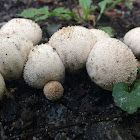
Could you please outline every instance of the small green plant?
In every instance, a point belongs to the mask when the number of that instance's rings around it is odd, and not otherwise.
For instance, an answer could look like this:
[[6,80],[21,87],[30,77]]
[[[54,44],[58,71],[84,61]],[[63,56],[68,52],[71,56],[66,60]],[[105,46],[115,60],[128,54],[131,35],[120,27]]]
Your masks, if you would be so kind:
[[110,35],[110,37],[114,37],[115,31],[115,30],[108,26],[103,26],[105,27],[101,26],[97,26],[97,28],[104,31]]
[[128,9],[131,10],[133,9],[133,4],[132,0],[125,0],[125,4]]
[[[78,1],[84,12],[84,14],[85,15],[81,16],[78,8],[78,12],[72,12],[68,9],[63,8],[65,7],[60,7],[55,9],[51,11],[50,12],[48,6],[42,8],[36,9],[32,9],[24,10],[21,14],[17,14],[18,16],[26,18],[30,18],[34,20],[36,22],[42,20],[44,20],[50,17],[58,17],[60,19],[68,20],[73,19],[77,22],[85,22],[91,19],[90,15],[94,10],[99,9],[100,12],[99,13],[96,17],[95,15],[96,18],[92,19],[93,22],[93,26],[96,26],[97,23],[100,19],[103,13],[108,11],[115,7],[115,6],[123,0],[104,0],[100,2],[96,5],[92,6],[92,0],[80,0]],[[100,28],[103,30],[108,31],[106,32],[110,33],[110,31],[112,36],[113,30],[111,32],[111,28]],[[77,4],[76,0],[73,0],[74,3],[77,8]]]
[[[119,106],[122,110],[129,112],[127,113],[131,114],[135,113],[140,106],[140,80],[138,79],[132,84],[134,85],[129,87],[125,82],[121,82],[116,85],[113,89],[113,93],[112,94],[114,98],[114,101],[118,107]],[[138,73],[140,73],[140,69],[138,69]]]
[[54,17],[52,16],[58,17],[64,19],[74,18],[76,21],[80,21],[79,20],[75,12],[71,12],[67,9],[65,9],[62,7],[57,8],[50,12],[48,10],[48,6],[45,7],[37,9],[33,9],[25,10],[20,14],[17,14],[18,16],[26,18],[30,18],[34,20],[35,22],[47,19],[49,17]]

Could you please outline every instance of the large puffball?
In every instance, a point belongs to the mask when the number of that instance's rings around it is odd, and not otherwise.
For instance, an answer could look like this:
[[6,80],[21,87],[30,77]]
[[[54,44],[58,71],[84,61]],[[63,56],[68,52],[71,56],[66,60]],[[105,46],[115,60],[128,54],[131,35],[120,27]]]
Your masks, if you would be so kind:
[[16,34],[11,35],[5,34],[0,34],[0,72],[3,76],[5,80],[10,81],[18,79],[22,74],[24,65],[26,61],[29,51],[33,48],[33,44],[31,42]]
[[64,27],[58,31],[53,34],[49,41],[49,44],[54,48],[59,55],[66,69],[70,72],[75,72],[84,67],[86,63],[87,58],[89,54],[89,53],[94,45],[96,41],[96,37],[90,32],[90,30],[84,27],[78,26],[72,26],[70,27]]
[[15,18],[11,20],[4,25],[2,27],[0,31],[0,33],[12,34],[15,33],[19,34],[20,36],[22,35],[23,37],[28,39],[29,40],[35,45],[39,43],[42,37],[42,31],[38,24],[32,21],[32,20],[20,18]]
[[102,30],[96,29],[90,29],[90,30],[95,36],[97,40],[98,41],[105,38],[110,38],[109,34],[108,34]]
[[137,58],[140,58],[140,27],[139,27],[132,29],[125,34],[124,38],[124,42],[127,46],[128,44],[128,46],[132,51]]
[[26,63],[24,71],[24,79],[26,83],[32,87],[36,88],[40,88],[40,89],[44,87],[49,81],[57,81],[61,83],[63,83],[65,75],[65,69],[63,64],[60,58],[56,52],[50,45],[46,44],[41,44],[41,45],[34,47],[30,52],[28,57],[28,61]]
[[120,41],[116,39],[111,38],[107,38],[99,41],[95,44],[89,55],[86,65],[87,70],[89,77],[90,75],[91,80],[101,87],[107,90],[112,90],[115,85],[119,82],[123,82],[123,81],[130,85],[131,84],[133,83],[136,78],[137,72],[137,63],[134,55],[130,49],[123,43]]

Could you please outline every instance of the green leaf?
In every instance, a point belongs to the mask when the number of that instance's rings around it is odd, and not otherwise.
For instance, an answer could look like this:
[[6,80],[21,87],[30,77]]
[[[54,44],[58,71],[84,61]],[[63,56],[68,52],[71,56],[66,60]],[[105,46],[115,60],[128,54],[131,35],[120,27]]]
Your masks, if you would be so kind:
[[17,14],[18,16],[26,18],[32,18],[38,15],[49,15],[48,6],[45,7],[37,9],[32,9],[24,10],[21,14]]
[[132,0],[125,0],[125,4],[128,9],[131,10],[133,9],[133,4]]
[[113,89],[113,93],[112,94],[114,98],[114,101],[116,104],[118,106],[125,111],[126,111],[130,114],[132,114],[137,111],[137,110],[140,106],[140,80],[136,80],[136,82],[135,82],[133,87],[131,91],[129,91],[130,88],[128,86],[125,82],[121,82],[116,85]]
[[107,4],[112,3],[112,0],[104,0],[102,1],[98,4],[101,9],[100,11],[101,15],[103,13],[105,9]]
[[65,13],[57,13],[51,12],[51,14],[50,12],[51,16],[59,17],[63,19],[65,19],[69,17],[71,17],[71,16]]
[[79,19],[76,14],[75,12],[70,12],[69,9],[65,9],[62,7],[54,9],[52,12],[50,12],[51,17],[52,16],[54,16],[62,18],[62,19],[73,18],[77,21],[79,21]]
[[97,18],[97,22],[101,17],[101,16],[106,8],[106,5],[110,3],[112,3],[113,0],[104,0],[100,2],[98,3],[100,4],[98,4],[100,8],[100,13],[98,17]]
[[33,20],[36,22],[42,20],[43,20],[47,19],[49,15],[45,15],[38,17]]
[[79,3],[84,10],[89,9],[92,3],[92,0],[79,0]]
[[73,18],[77,21],[79,21],[80,20],[77,15],[76,12],[70,12],[68,13],[64,13],[66,14]]
[[93,11],[99,7],[96,6],[94,6],[89,10]]
[[92,11],[93,11],[99,7],[96,6],[94,6],[90,9],[85,9],[85,20],[87,20],[88,16],[91,12]]
[[64,7],[60,7],[55,9],[51,12],[56,12],[57,14],[60,13],[58,14],[62,13],[66,13],[70,11],[68,9],[64,9]]
[[52,16],[60,17],[66,19],[64,18],[72,17],[69,15],[65,13],[67,13],[70,11],[67,9],[65,9],[62,7],[54,9],[52,12],[50,12],[51,17]]
[[104,31],[110,35],[110,37],[114,37],[115,33],[115,30],[112,28],[108,26],[102,27],[104,26],[98,26],[97,28]]
[[113,2],[109,7],[104,10],[104,12],[106,12],[110,10],[116,6],[118,4],[124,0],[115,0],[117,1],[113,1]]
[[26,18],[33,18],[36,14],[36,9],[30,9],[28,10],[24,10],[21,14],[17,14],[18,16]]

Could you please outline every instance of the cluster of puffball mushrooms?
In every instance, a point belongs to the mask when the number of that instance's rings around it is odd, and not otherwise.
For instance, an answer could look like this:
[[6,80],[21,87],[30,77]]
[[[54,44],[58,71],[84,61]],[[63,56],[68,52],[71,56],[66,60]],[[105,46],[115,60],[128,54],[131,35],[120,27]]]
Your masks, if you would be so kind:
[[43,89],[44,94],[48,100],[56,100],[60,98],[63,94],[64,90],[62,85],[65,79],[65,70],[71,73],[77,73],[81,69],[86,66],[87,72],[92,81],[104,89],[111,91],[115,85],[119,82],[123,81],[130,85],[135,81],[137,73],[137,61],[135,57],[140,58],[140,27],[135,28],[129,31],[124,37],[124,43],[114,38],[110,38],[108,34],[101,30],[95,29],[88,29],[84,27],[80,26],[72,26],[64,27],[53,34],[50,39],[48,43],[38,45],[42,37],[42,31],[39,25],[28,19],[16,18],[11,20],[1,27],[0,32],[0,98],[1,100],[5,92],[7,92],[5,81],[11,81],[19,79],[23,75],[25,82],[30,86],[34,88]]

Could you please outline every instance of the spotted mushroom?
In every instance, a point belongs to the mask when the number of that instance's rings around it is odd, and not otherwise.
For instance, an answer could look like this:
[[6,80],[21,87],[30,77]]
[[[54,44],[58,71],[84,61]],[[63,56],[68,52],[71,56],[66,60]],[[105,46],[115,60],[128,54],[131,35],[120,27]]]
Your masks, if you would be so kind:
[[68,71],[73,73],[76,72],[85,66],[86,62],[87,59],[90,52],[96,41],[96,37],[90,31],[90,30],[84,27],[78,26],[71,26],[67,27],[64,27],[58,31],[53,34],[49,41],[49,43],[56,51],[60,57],[65,67]]
[[27,59],[28,54],[30,50],[31,49],[33,48],[33,44],[29,41],[25,39],[26,38],[20,36],[16,34],[8,35],[10,34],[1,34],[0,37],[0,72],[4,78],[4,80],[9,81],[15,80],[21,77],[23,70],[24,65]]
[[127,46],[128,44],[128,46],[132,51],[138,60],[137,61],[137,65],[138,63],[137,67],[140,68],[140,27],[137,27],[132,29],[126,33],[123,39],[123,41]]
[[99,40],[94,46],[89,55],[86,65],[87,71],[89,76],[93,82],[104,89],[112,91],[113,87],[119,82],[125,82],[129,85],[133,83],[135,81],[137,73],[137,63],[134,55],[130,49],[122,42],[116,39],[112,38],[107,38],[105,39]]
[[44,93],[47,98],[51,100],[55,100],[59,98],[63,95],[63,88],[61,84],[64,82],[65,72],[65,68],[59,56],[53,48],[48,44],[42,44],[34,47],[30,52],[28,57],[28,61],[26,63],[24,70],[24,79],[27,84],[33,88],[42,89],[44,88]]
[[21,35],[25,38],[29,40],[35,45],[39,43],[42,37],[42,31],[38,24],[36,23],[31,20],[22,18],[15,18],[13,19],[12,19],[4,25],[1,27],[0,32],[0,33],[11,34],[15,33]]
[[125,34],[123,41],[132,51],[136,57],[140,59],[140,27],[135,27],[137,28],[132,29]]

